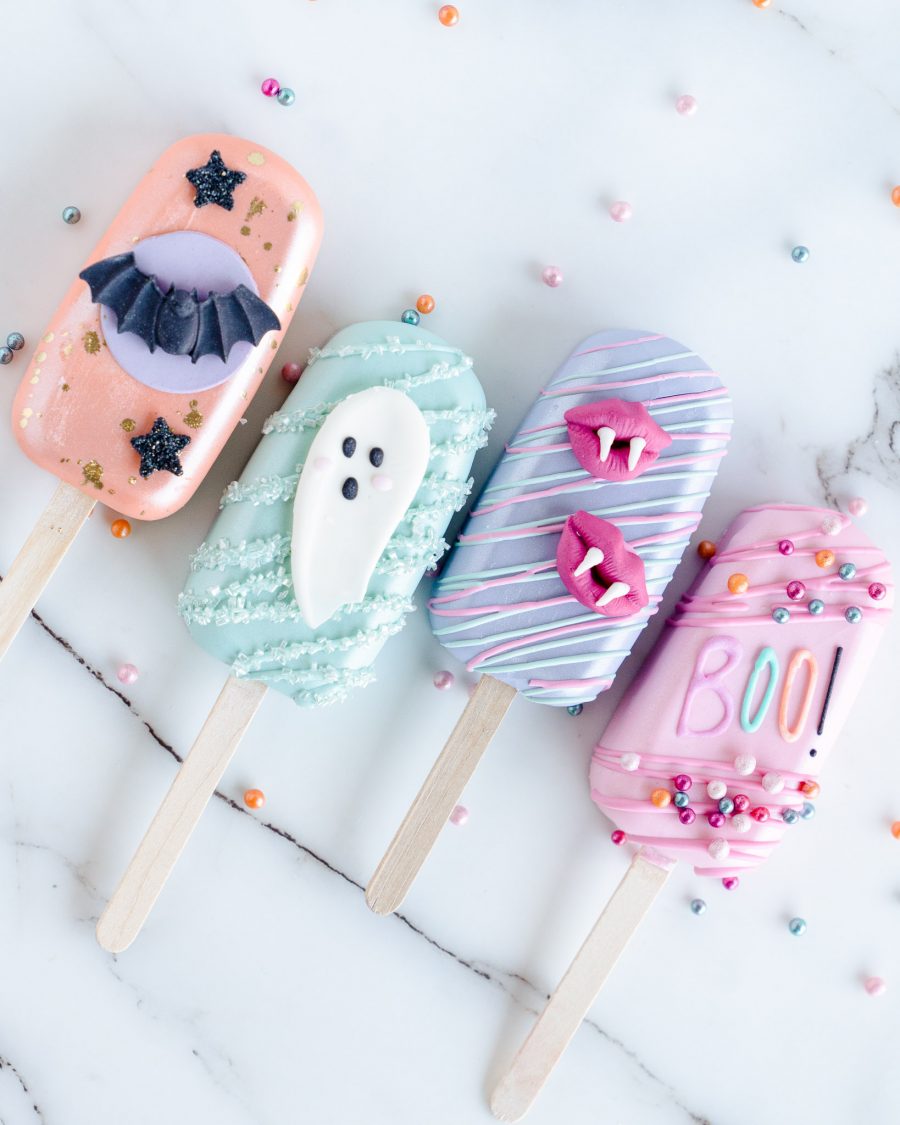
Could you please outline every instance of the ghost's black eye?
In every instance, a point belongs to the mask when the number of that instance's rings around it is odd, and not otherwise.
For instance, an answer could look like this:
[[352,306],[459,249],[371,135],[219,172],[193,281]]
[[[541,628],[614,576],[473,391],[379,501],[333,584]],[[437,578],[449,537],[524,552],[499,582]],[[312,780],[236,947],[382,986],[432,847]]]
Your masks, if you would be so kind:
[[351,500],[356,499],[358,492],[358,481],[353,477],[347,477],[342,485],[342,494],[346,499]]
[[342,447],[342,451],[345,457],[349,458],[353,456],[356,450],[357,444],[356,439],[352,437],[348,437],[343,440]]
[[384,458],[384,451],[379,447],[375,447],[370,450],[369,459],[372,465],[377,468],[382,465]]

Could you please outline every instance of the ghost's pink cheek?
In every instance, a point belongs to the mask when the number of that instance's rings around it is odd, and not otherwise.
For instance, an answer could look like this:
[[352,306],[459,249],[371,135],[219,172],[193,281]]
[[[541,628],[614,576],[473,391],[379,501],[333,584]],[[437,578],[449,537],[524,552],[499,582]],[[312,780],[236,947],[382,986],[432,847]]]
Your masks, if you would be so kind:
[[376,491],[383,492],[388,492],[392,490],[394,484],[393,480],[389,475],[382,473],[375,473],[371,479],[372,486]]

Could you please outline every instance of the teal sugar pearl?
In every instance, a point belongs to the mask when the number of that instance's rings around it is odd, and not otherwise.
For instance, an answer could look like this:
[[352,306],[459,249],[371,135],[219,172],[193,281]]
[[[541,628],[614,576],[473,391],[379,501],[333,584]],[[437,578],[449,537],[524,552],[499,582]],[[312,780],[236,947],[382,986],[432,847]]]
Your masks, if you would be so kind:
[[66,206],[62,213],[63,220],[70,225],[78,224],[82,216],[80,210],[74,206]]
[[806,246],[798,245],[793,248],[791,255],[794,262],[800,264],[807,262],[810,256],[810,251]]
[[862,612],[857,606],[849,606],[845,612],[845,619],[852,624],[857,624],[862,618]]
[[420,315],[415,309],[407,309],[402,313],[401,320],[405,323],[414,326],[418,325],[420,321]]
[[683,792],[676,792],[673,799],[675,805],[680,808],[688,807],[690,799],[687,793]]
[[22,350],[25,344],[25,337],[19,332],[11,332],[7,337],[6,346],[14,351]]
[[784,607],[777,607],[772,611],[772,616],[776,623],[783,624],[790,620],[790,612]]
[[791,825],[796,823],[800,818],[800,814],[794,809],[786,808],[782,813],[782,818],[785,823]]
[[852,563],[843,563],[838,570],[838,574],[841,579],[847,581],[852,580],[856,574],[856,566]]
[[282,87],[277,95],[277,100],[279,104],[286,107],[292,105],[295,100],[295,92],[290,88]]
[[727,816],[731,814],[734,810],[734,801],[727,796],[720,799],[718,803],[718,808],[721,813]]
[[803,807],[800,813],[801,818],[805,820],[811,820],[815,815],[815,805],[808,801],[803,803]]
[[695,897],[690,904],[690,908],[693,914],[699,916],[705,913],[707,909],[707,903],[703,900]]
[[583,709],[583,705],[579,703],[567,707],[567,713],[571,716],[576,717],[582,713]]
[[9,347],[4,345],[5,346],[0,346],[0,364],[5,365],[9,364],[12,361],[14,353]]
[[788,925],[789,930],[792,935],[797,936],[804,934],[807,928],[806,920],[796,917],[791,919]]
[[825,608],[824,602],[819,599],[812,599],[808,604],[808,610],[810,614],[817,615],[822,614]]

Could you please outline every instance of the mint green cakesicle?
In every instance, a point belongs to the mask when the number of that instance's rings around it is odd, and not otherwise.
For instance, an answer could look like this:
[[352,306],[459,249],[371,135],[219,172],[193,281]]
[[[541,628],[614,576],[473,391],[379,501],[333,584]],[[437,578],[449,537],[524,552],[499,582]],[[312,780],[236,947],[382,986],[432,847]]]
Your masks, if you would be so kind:
[[257,680],[289,695],[301,706],[318,706],[337,702],[374,679],[372,666],[384,642],[403,627],[417,583],[445,551],[444,533],[452,514],[464,504],[471,485],[468,475],[475,452],[484,445],[493,417],[467,355],[426,330],[399,322],[369,322],[343,329],[324,348],[311,350],[308,367],[282,408],[265,422],[262,439],[239,480],[226,487],[219,516],[195,556],[178,608],[200,646],[230,666],[236,678]]

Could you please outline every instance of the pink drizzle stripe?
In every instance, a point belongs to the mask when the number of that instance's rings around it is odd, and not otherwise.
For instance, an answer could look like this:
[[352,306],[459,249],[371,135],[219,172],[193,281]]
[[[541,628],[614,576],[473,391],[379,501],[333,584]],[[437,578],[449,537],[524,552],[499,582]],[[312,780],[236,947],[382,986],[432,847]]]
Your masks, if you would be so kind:
[[660,335],[648,335],[650,336],[639,337],[631,340],[608,344],[589,349],[583,352],[575,353],[576,356],[581,356],[603,351],[617,349],[643,343],[652,342],[665,338]]
[[[677,371],[630,380],[614,381],[598,384],[584,385],[572,384],[556,390],[542,390],[539,396],[545,398],[564,397],[583,394],[590,391],[608,391],[629,388],[658,382],[663,378],[709,378],[712,373],[709,369],[700,371]],[[653,404],[660,402],[672,403],[702,397],[712,398],[728,394],[724,388],[720,390],[710,390],[677,395],[667,395],[660,399],[649,399],[644,404],[649,408]]]

